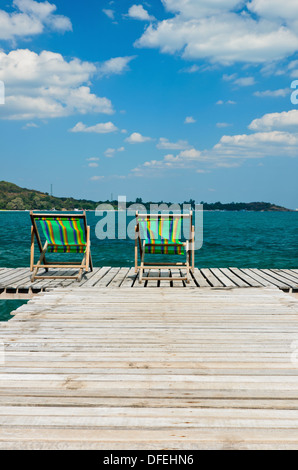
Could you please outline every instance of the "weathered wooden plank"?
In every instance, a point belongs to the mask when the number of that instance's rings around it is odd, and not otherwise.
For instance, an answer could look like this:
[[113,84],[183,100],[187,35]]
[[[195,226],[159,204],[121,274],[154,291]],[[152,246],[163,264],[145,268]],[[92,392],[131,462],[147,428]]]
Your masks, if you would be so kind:
[[272,283],[263,278],[258,275],[257,270],[243,269],[233,268],[229,268],[233,273],[253,287],[261,287],[272,286]]
[[59,269],[50,269],[48,273],[40,273],[41,275],[45,274],[46,278],[47,279],[43,279],[37,280],[31,284],[31,280],[29,284],[25,284],[19,287],[24,289],[29,288],[36,291],[44,289],[50,289],[58,287],[62,287],[66,285],[74,283],[75,279],[71,279],[55,278],[55,276],[72,276],[76,275],[78,271],[73,269]]
[[[201,269],[195,268],[194,274],[191,277],[191,282],[188,284],[181,282],[182,285],[188,287],[220,287],[224,288],[241,287],[275,286],[285,290],[292,288],[297,289],[298,283],[298,273],[293,270],[257,269],[231,268],[219,268]],[[132,267],[130,272],[131,282],[129,278],[125,281],[128,274],[129,268],[114,268],[109,277],[106,278],[106,284],[103,280],[104,277],[111,268],[109,267],[95,268],[93,272],[85,273],[82,279],[79,283],[71,279],[50,279],[56,273],[52,270],[48,273],[44,273],[49,279],[37,280],[32,284],[30,280],[30,273],[28,268],[0,268],[0,282],[2,290],[6,288],[16,292],[19,288],[21,292],[32,290],[37,292],[46,288],[53,288],[58,286],[65,287],[69,287],[72,285],[76,287],[88,287],[98,284],[98,286],[104,287],[110,283],[109,279],[114,273],[114,269],[119,269],[117,276],[111,286],[117,286],[117,281],[119,277],[119,285],[124,283],[124,286],[131,286],[135,284],[135,278]],[[163,287],[168,287],[168,281],[157,281],[156,286]],[[74,270],[60,271],[61,275],[74,274]],[[155,286],[155,281],[145,281],[144,286]],[[179,272],[175,269],[170,269],[169,272],[172,277]],[[170,281],[170,286],[174,282]],[[176,286],[180,283],[174,283]]]
[[210,287],[210,285],[206,279],[203,275],[198,268],[194,268],[194,272],[193,276],[197,285],[200,287]]
[[[102,268],[97,267],[93,267],[93,270],[86,273],[86,272],[84,273],[80,282],[76,283],[76,286],[80,287],[85,286],[85,285],[89,280],[89,285],[92,285],[92,283],[91,279],[95,276],[101,275],[100,271]],[[88,285],[87,286],[88,288]]]
[[88,280],[82,279],[83,280],[79,283],[78,287],[83,287],[84,289],[87,287],[93,287],[97,282],[101,280],[111,268],[109,267],[103,266],[105,267],[100,268],[94,275],[88,278]]
[[230,278],[226,276],[226,274],[219,269],[217,268],[211,268],[210,270],[222,283],[225,287],[238,287],[238,285],[233,282]]
[[[124,405],[120,397],[85,397],[69,396],[59,397],[59,405],[67,407],[75,406],[94,407],[115,407],[119,406],[130,407],[137,407],[143,409],[139,406],[160,409],[161,408],[189,408],[190,404],[187,398],[178,399],[174,397],[166,399],[154,397],[141,400],[137,398],[129,397]],[[202,409],[206,408],[219,409],[226,408],[247,409],[251,406],[251,400],[243,399],[232,399],[222,400],[218,399],[198,398],[192,397],[191,409],[197,408]],[[57,406],[57,396],[32,396],[28,397],[22,396],[14,396],[14,402],[9,395],[0,396],[0,406],[35,406],[40,407],[44,406],[51,407]],[[297,404],[297,400],[274,400],[276,399],[269,400],[256,398],[254,401],[255,410],[261,409],[264,410],[290,410],[288,409],[298,410]]]
[[182,280],[180,282],[179,278],[181,277],[181,273],[179,269],[177,268],[172,268],[171,271],[171,277],[175,279],[170,281],[171,286],[176,288],[180,288],[184,287],[184,284]]
[[289,281],[291,287],[296,288],[298,287],[298,274],[296,278],[295,275],[289,270],[278,270],[272,269],[271,272],[277,275],[278,275],[279,279],[281,279],[287,282]]
[[227,277],[231,279],[236,286],[241,287],[250,287],[250,284],[246,281],[233,273],[230,269],[226,268],[220,268],[220,271],[226,275]]
[[[146,277],[151,278],[160,278],[160,270],[158,269],[148,269],[146,274],[145,275]],[[146,282],[145,287],[158,287],[159,283],[159,281],[157,280],[152,280],[148,279]]]
[[209,282],[212,287],[223,287],[223,285],[217,277],[213,274],[211,270],[206,268],[201,268],[200,270],[201,272]]
[[93,407],[89,406],[81,407],[75,407],[69,406],[64,408],[60,406],[54,406],[50,407],[44,406],[37,408],[19,405],[18,407],[14,406],[4,406],[0,404],[0,417],[15,417],[18,415],[27,416],[33,418],[37,416],[48,417],[60,417],[69,414],[75,418],[84,417],[100,418],[111,417],[115,418],[134,417],[138,419],[146,419],[150,413],[150,417],[179,418],[185,419],[190,418],[191,420],[211,418],[220,419],[250,419],[257,420],[260,424],[264,420],[290,420],[294,422],[298,419],[298,410],[254,409],[253,410],[234,407],[221,408],[215,409],[210,407],[200,408],[189,406],[177,409],[170,406],[159,408],[153,407],[149,407],[145,409],[140,407],[121,406],[117,406],[113,408],[104,406],[100,407]]
[[136,279],[137,275],[134,268],[130,268],[124,280],[123,281],[120,286],[121,288],[128,287],[132,287]]
[[164,277],[167,277],[167,279],[170,275],[170,270],[168,269],[161,269],[160,272],[160,279],[161,279],[158,284],[159,287],[170,287],[170,281],[168,280],[163,280]]
[[271,283],[281,289],[289,289],[289,287],[288,283],[278,279],[276,275],[269,270],[263,269],[259,269],[257,270],[255,269],[250,270],[253,272],[257,272],[258,275],[266,279]]
[[296,284],[295,282],[290,280],[286,277],[281,275],[281,274],[268,269],[262,269],[262,272],[267,274],[280,282],[281,282],[282,287],[284,285],[290,287],[295,287],[298,285],[298,281]]
[[[147,280],[145,280],[143,279],[141,283],[139,282],[140,276],[140,272],[138,272],[137,276],[133,285],[134,288],[143,288],[147,286]],[[149,274],[150,270],[145,269],[143,273],[143,274],[146,278]]]
[[296,280],[297,278],[298,280],[298,273],[295,272],[295,270],[289,269],[279,269],[277,270],[273,269],[273,271],[276,271],[282,273],[286,273]]
[[120,270],[120,268],[118,267],[111,267],[102,278],[93,285],[97,288],[102,287],[107,287],[114,278],[116,275]]
[[[47,449],[51,450],[60,449],[67,450],[71,449],[82,450],[86,449],[95,450],[159,450],[161,446],[165,449],[183,450],[196,449],[205,450],[250,449],[278,450],[287,449],[298,449],[298,441],[292,429],[248,429],[246,432],[239,428],[203,429],[182,429],[177,430],[172,429],[154,430],[127,430],[124,436],[122,430],[116,429],[95,430],[91,429],[37,429],[24,428],[20,429],[3,426],[0,436],[0,444],[2,449],[27,449],[30,441],[32,450]],[[25,433],[28,436],[26,440],[22,437]],[[233,439],[226,438],[233,435]]]
[[129,271],[129,268],[120,268],[120,269],[118,272],[109,284],[108,287],[111,288],[119,287],[125,279]]
[[[298,425],[298,371],[295,360],[295,344],[298,332],[298,301],[275,287],[180,289],[173,287],[150,289],[76,287],[72,285],[40,295],[18,310],[12,320],[0,326],[0,340],[5,344],[5,361],[0,366],[0,447],[15,449],[26,445],[36,449],[53,447],[94,448],[176,448],[227,448],[227,441],[231,448],[254,447],[293,448],[298,442],[295,431]],[[108,269],[109,280],[107,285],[125,282],[130,271],[121,272],[117,269],[111,273]]]
[[31,288],[34,290],[40,289],[41,290],[45,288],[61,287],[66,285],[72,284],[75,280],[66,279],[68,280],[58,279],[53,278],[56,275],[63,276],[74,275],[75,271],[68,269],[62,269],[58,271],[54,269],[50,269],[47,273],[43,273],[41,274],[47,276],[47,279],[42,279],[34,281],[33,283],[29,280],[29,284],[24,284],[19,287],[26,288]]
[[[197,287],[197,285],[193,277],[190,272],[189,276],[189,280],[188,284],[185,279],[183,282],[183,286],[186,287]],[[183,268],[179,270],[182,277],[186,277],[186,270]]]
[[5,273],[1,278],[0,281],[1,285],[4,285],[5,287],[16,280],[17,281],[18,279],[23,277],[29,274],[29,269],[27,268],[18,268],[14,269],[10,269],[7,271]]
[[0,274],[0,281],[1,285],[3,284],[3,280],[4,280],[8,277],[13,273],[18,272],[24,268],[4,268],[2,272]]

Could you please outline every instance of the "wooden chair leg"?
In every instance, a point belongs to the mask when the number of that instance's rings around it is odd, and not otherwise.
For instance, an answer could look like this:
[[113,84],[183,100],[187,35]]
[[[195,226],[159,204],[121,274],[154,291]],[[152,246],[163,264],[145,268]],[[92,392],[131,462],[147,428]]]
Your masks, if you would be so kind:
[[135,273],[137,273],[138,269],[138,248],[136,243],[135,245]]
[[30,269],[31,273],[33,271],[34,259],[34,230],[32,225],[31,230],[31,242],[30,259]]
[[88,268],[89,258],[88,248],[87,248],[83,258],[80,266],[79,269],[78,275],[75,277],[78,282],[81,281],[84,269],[87,273],[88,272]]
[[139,283],[141,284],[143,279],[141,278],[143,278],[144,264],[145,247],[145,240],[143,243],[143,247],[141,248],[143,248],[142,252],[141,263],[139,275]]
[[190,283],[190,272],[189,274],[190,268],[189,270],[190,265],[189,260],[190,262],[190,255],[189,244],[187,240],[186,245],[186,283]]
[[195,254],[194,252],[195,248],[194,231],[194,226],[192,226],[192,231],[191,248],[191,269],[194,274],[194,265],[195,261],[194,258]]
[[41,266],[41,263],[44,261],[46,252],[48,247],[48,243],[47,240],[43,248],[41,255],[33,273],[31,277],[31,281],[34,282],[36,276],[38,271]]
[[91,227],[87,226],[87,233],[86,238],[87,240],[85,253],[81,264],[82,268],[80,270],[78,275],[77,280],[81,280],[83,272],[84,269],[85,271],[88,272],[90,267],[90,271],[93,271],[92,258],[91,259],[90,240],[90,228]]

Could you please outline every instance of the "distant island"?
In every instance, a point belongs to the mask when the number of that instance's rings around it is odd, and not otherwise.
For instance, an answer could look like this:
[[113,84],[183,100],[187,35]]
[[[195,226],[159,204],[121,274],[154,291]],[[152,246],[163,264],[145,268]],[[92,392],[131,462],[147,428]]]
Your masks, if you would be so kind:
[[[118,207],[118,200],[95,201],[83,199],[75,199],[71,197],[55,197],[47,193],[20,187],[10,182],[0,181],[0,210],[43,210],[47,211],[54,210],[62,211],[85,210],[95,210],[99,204],[111,204],[116,210]],[[211,211],[262,211],[287,212],[292,210],[277,205],[266,202],[257,202],[243,203],[239,202],[223,203],[219,202],[211,203],[200,201],[200,204],[203,204],[204,210]],[[171,202],[161,201],[154,201],[144,202],[142,198],[138,198],[134,201],[127,201],[127,207],[136,203],[143,204],[148,211],[151,204],[164,204],[171,205]],[[183,201],[184,204],[189,204],[194,210],[196,201],[192,199],[188,201]]]

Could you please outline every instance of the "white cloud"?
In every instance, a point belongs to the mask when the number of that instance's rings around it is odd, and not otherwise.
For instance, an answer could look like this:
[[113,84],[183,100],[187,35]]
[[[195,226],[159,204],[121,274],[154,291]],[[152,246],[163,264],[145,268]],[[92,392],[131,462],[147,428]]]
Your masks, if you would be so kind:
[[124,57],[120,57],[112,58],[104,62],[100,65],[99,64],[98,70],[99,76],[105,76],[118,75],[123,73],[129,69],[128,65],[130,61],[134,59],[137,56],[128,56]]
[[242,77],[235,80],[234,79],[234,84],[245,87],[246,86],[251,86],[255,84],[255,78],[253,77]]
[[185,158],[188,159],[198,159],[201,157],[202,153],[198,150],[194,148],[189,148],[191,149],[184,150],[180,152],[179,157]]
[[219,143],[215,145],[214,149],[227,149],[228,147],[236,149],[247,152],[247,150],[251,148],[255,149],[256,144],[260,145],[277,144],[282,144],[297,145],[298,142],[297,135],[291,134],[287,132],[275,131],[269,132],[258,132],[254,134],[246,134],[230,136],[226,135],[221,138]]
[[116,148],[108,148],[104,153],[104,155],[108,158],[113,158],[115,156],[116,152],[122,152],[126,149],[123,146],[122,147]]
[[185,149],[189,147],[189,146],[188,142],[184,140],[180,140],[176,142],[170,142],[168,139],[164,138],[160,138],[158,144],[155,146],[159,149],[179,150]]
[[90,181],[98,181],[104,179],[104,176],[92,176],[90,179]]
[[37,2],[33,0],[14,0],[13,5],[17,11],[10,13],[0,9],[0,39],[5,40],[11,40],[16,39],[19,37],[30,37],[44,32],[45,28],[59,32],[63,32],[72,30],[72,25],[70,20],[66,17],[55,13],[57,9],[56,5],[52,4],[47,1],[43,2]]
[[255,132],[250,134],[230,135],[223,135],[219,141],[210,149],[197,149],[193,147],[185,150],[180,151],[177,155],[171,154],[166,155],[160,160],[154,160],[148,161],[133,170],[134,176],[157,175],[156,170],[165,170],[186,169],[201,172],[216,168],[235,168],[241,165],[245,160],[252,159],[260,159],[276,157],[291,158],[298,158],[298,134],[297,130],[298,118],[298,110],[293,110],[288,112],[268,114],[259,119],[254,120],[248,127]]
[[144,8],[142,5],[133,5],[129,8],[128,13],[128,15],[127,16],[133,19],[144,21],[150,21],[155,20],[154,16],[149,15],[149,13]]
[[87,126],[81,122],[78,122],[71,130],[70,128],[70,132],[76,133],[80,132],[89,133],[93,133],[104,134],[113,132],[117,131],[117,127],[111,122],[101,123],[99,123],[93,126]]
[[88,165],[88,166],[93,168],[98,167],[98,163],[94,162],[90,162]]
[[132,144],[137,143],[142,143],[153,140],[149,137],[142,136],[140,133],[134,132],[129,137],[125,139],[125,141]]
[[38,128],[40,127],[36,124],[32,122],[28,122],[27,124],[22,127],[22,129],[26,130],[32,128]]
[[173,0],[162,0],[165,7],[168,11],[175,13],[179,13],[182,17],[186,18],[201,18],[207,15],[211,15],[234,8],[240,3],[239,0]]
[[191,66],[183,69],[181,71],[185,73],[195,73],[199,71],[200,69],[200,67],[194,64],[194,65]]
[[254,92],[254,95],[258,97],[274,97],[278,98],[279,97],[283,97],[287,96],[290,92],[290,89],[288,88],[283,88],[285,89],[270,90],[258,91]]
[[165,155],[162,160],[153,160],[145,162],[141,167],[137,167],[133,172],[141,172],[145,169],[149,170],[160,169],[190,168],[192,168],[196,162],[201,162],[206,160],[200,151],[194,148],[188,148],[190,149],[183,150],[177,155],[169,154]]
[[99,161],[99,158],[97,157],[92,157],[85,159],[88,161],[92,161],[90,162],[95,161]]
[[97,72],[94,64],[87,62],[83,62],[76,58],[69,61],[65,60],[61,54],[48,51],[43,51],[39,54],[27,49],[18,49],[8,53],[0,52],[0,78],[6,85],[6,105],[0,108],[0,118],[19,119],[51,118],[67,116],[74,114],[99,113],[113,114],[112,104],[109,99],[99,97],[92,93],[89,86],[91,78]]
[[[162,0],[166,10],[173,12],[176,16],[149,25],[142,36],[135,44],[138,47],[159,48],[163,53],[174,54],[179,53],[186,59],[205,59],[212,63],[231,64],[238,62],[258,64],[280,60],[293,54],[298,48],[298,40],[297,25],[291,20],[298,17],[293,14],[298,7],[293,7],[294,0],[285,0],[277,7],[278,0],[274,0],[274,7],[271,11],[271,1],[227,0],[183,0]],[[286,11],[280,13],[284,6]],[[234,10],[237,5],[238,11]],[[261,7],[266,4],[266,8]]]
[[224,81],[233,81],[237,78],[237,74],[235,73],[233,74],[224,74],[222,78],[223,78]]
[[295,109],[287,112],[286,111],[279,113],[272,113],[266,114],[261,118],[253,120],[249,126],[249,129],[256,131],[261,131],[275,129],[280,129],[289,128],[293,126],[298,126],[298,110]]
[[104,9],[102,10],[105,15],[111,19],[114,19],[115,15],[115,14],[114,10],[110,9]]
[[231,100],[227,100],[226,102],[222,100],[218,100],[216,103],[216,105],[232,104],[236,104],[236,102]]
[[184,123],[189,124],[194,123],[197,121],[191,116],[187,116],[185,119]]
[[226,163],[227,160],[234,159],[239,161],[243,161],[247,159],[278,157],[296,157],[298,149],[298,134],[293,134],[288,132],[274,131],[268,132],[259,132],[252,134],[248,134],[229,136],[224,136],[220,139],[219,143],[215,145],[211,151],[206,151],[206,156],[214,160],[216,167],[221,163]]
[[216,122],[216,127],[221,128],[223,128],[231,126],[231,124],[224,122],[218,122],[217,124]]
[[236,73],[233,74],[224,74],[222,78],[223,78],[224,81],[229,81],[238,86],[243,86],[243,87],[247,86],[251,86],[255,84],[255,79],[253,76],[247,77],[240,77],[239,79]]
[[281,19],[291,21],[295,20],[298,16],[298,4],[296,0],[286,0],[282,1],[280,0],[269,0],[271,1],[263,0],[251,0],[251,2],[247,5],[250,10],[259,15],[266,18],[271,19],[277,20]]
[[294,60],[289,63],[287,68],[290,73],[290,76],[293,78],[297,78],[298,76],[298,60]]

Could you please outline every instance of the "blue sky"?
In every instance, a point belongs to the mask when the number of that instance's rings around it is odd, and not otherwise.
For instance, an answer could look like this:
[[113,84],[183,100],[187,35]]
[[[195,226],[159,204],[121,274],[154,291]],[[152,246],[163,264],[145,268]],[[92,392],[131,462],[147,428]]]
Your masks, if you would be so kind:
[[49,192],[52,183],[54,195],[103,200],[125,194],[129,201],[141,196],[144,200],[182,202],[186,200],[234,202],[266,201],[298,209],[297,173],[298,167],[298,105],[291,102],[291,83],[298,78],[298,2],[294,0],[213,0],[89,1],[54,0],[50,1],[18,0],[0,1],[0,80],[5,84],[5,104],[0,104],[1,168],[0,178],[28,188]]

